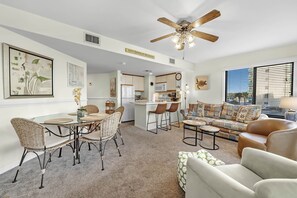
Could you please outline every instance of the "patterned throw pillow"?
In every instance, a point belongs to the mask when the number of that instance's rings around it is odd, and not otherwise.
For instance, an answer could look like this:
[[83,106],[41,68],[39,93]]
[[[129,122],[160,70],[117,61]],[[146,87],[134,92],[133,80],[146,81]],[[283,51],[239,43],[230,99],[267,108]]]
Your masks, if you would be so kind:
[[185,191],[186,187],[186,183],[187,161],[189,157],[197,158],[213,166],[223,165],[226,164],[222,161],[213,157],[210,153],[205,150],[202,149],[196,152],[179,152],[178,159],[178,179],[180,187]]
[[[216,104],[208,104],[204,103],[204,116],[207,117],[216,118],[220,118],[221,113],[222,109],[222,106],[224,105]],[[199,104],[199,101],[198,102]]]
[[222,110],[220,118],[230,120],[234,120],[236,119],[237,111],[238,111],[240,107],[239,105],[235,105],[228,103],[224,102],[222,109]]
[[233,112],[231,120],[236,121],[236,118],[238,113],[241,106],[240,105],[236,105],[233,110]]
[[246,119],[247,115],[249,111],[249,110],[248,106],[241,106],[239,109],[239,110],[236,117],[236,121],[244,123]]
[[197,114],[196,116],[199,117],[204,117],[204,104],[202,103],[198,103],[197,106],[197,112],[196,110]]
[[256,120],[260,117],[261,113],[261,105],[249,105],[247,106],[249,109],[248,113],[245,119],[245,122],[248,123],[252,121]]
[[188,116],[196,116],[197,115],[197,111],[198,105],[196,104],[189,104]]

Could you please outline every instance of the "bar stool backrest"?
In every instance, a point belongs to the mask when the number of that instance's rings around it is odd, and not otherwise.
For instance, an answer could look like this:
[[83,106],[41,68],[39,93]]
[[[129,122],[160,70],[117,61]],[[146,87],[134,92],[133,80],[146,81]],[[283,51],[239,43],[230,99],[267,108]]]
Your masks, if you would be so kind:
[[168,111],[171,112],[176,112],[178,110],[179,104],[180,103],[172,103]]
[[157,114],[162,114],[166,111],[167,105],[166,103],[162,104],[158,104],[155,112]]

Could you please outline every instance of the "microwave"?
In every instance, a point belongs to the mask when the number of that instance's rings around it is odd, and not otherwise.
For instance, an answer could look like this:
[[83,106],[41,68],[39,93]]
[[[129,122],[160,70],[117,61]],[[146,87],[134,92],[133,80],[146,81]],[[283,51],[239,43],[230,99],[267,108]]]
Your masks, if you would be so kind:
[[155,86],[155,90],[156,92],[160,92],[167,91],[167,83],[156,83]]

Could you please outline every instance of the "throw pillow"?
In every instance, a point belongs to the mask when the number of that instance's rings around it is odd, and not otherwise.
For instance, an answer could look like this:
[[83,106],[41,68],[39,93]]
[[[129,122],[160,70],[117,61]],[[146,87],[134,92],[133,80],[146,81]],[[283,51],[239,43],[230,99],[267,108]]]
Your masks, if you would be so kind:
[[204,104],[203,103],[199,103],[198,101],[197,108],[197,112],[196,110],[197,114],[196,116],[199,117],[204,117]]
[[215,166],[223,165],[226,164],[222,161],[212,156],[208,151],[202,149],[196,152],[179,152],[178,157],[178,167],[177,165],[178,171],[178,178],[180,187],[185,191],[186,185],[186,176],[187,170],[186,165],[187,167],[187,161],[189,157],[191,157],[199,159],[210,165]]
[[230,120],[235,120],[237,112],[238,111],[240,106],[239,105],[235,105],[225,102],[224,101],[221,114],[220,118]]
[[197,114],[197,104],[189,104],[188,116],[196,116]]
[[246,117],[249,111],[249,108],[246,106],[241,106],[239,109],[239,110],[236,117],[236,121],[244,123],[246,119]]
[[247,106],[249,109],[248,113],[245,119],[246,124],[247,123],[251,121],[257,120],[260,117],[261,113],[261,105],[249,105]]
[[[221,113],[222,109],[222,106],[224,105],[216,104],[208,104],[204,103],[204,116],[207,117],[216,118],[220,118]],[[199,101],[198,102],[199,104]]]

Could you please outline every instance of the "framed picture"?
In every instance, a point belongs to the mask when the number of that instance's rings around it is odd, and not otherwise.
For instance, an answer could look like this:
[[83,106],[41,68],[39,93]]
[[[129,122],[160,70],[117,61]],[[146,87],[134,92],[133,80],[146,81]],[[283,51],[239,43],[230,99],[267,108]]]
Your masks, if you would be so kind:
[[111,80],[110,78],[110,97],[116,97],[116,78],[112,78]]
[[53,97],[53,59],[36,53],[7,44],[3,44],[3,64],[4,94],[5,98],[21,98],[44,97]]
[[195,89],[198,90],[208,90],[208,76],[197,76],[196,79],[196,84]]
[[73,87],[84,87],[84,68],[80,66],[70,63],[69,62],[67,66],[68,80],[68,86]]

